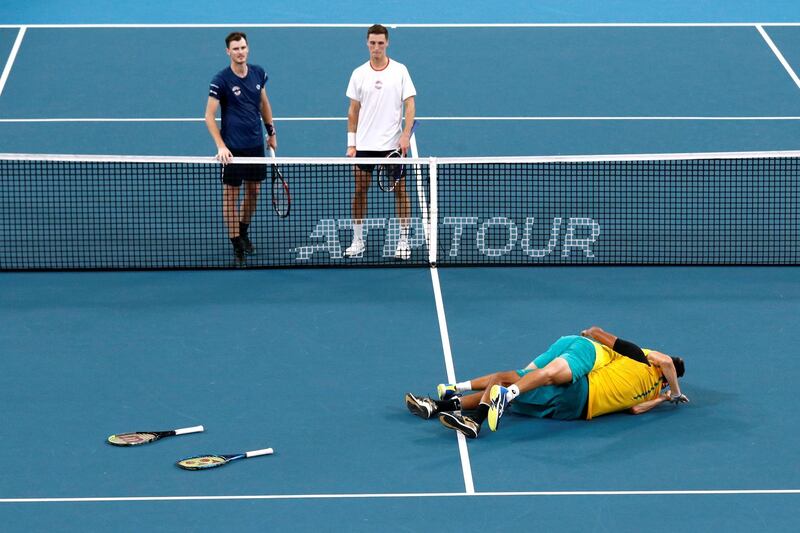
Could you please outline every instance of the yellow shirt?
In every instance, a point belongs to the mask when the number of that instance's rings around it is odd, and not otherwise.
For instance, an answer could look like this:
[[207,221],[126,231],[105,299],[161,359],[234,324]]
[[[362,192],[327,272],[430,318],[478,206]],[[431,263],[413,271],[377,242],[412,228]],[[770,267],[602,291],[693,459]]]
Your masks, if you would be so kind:
[[[656,398],[660,394],[662,387],[662,374],[660,368],[644,364],[623,356],[619,356],[603,367],[593,371],[588,375],[589,385],[587,419],[614,412],[625,410],[645,401]],[[645,355],[651,350],[644,350]]]
[[591,370],[596,370],[605,366],[617,358],[624,357],[616,352],[611,348],[606,346],[591,339],[587,339],[593,344],[595,352],[595,362]]

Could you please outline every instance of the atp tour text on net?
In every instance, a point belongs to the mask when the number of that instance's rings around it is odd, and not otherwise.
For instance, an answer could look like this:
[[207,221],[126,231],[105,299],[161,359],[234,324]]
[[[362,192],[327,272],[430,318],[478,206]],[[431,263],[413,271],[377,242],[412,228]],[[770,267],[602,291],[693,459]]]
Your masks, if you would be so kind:
[[[473,236],[478,251],[486,257],[501,257],[514,250],[518,242],[522,252],[532,258],[544,258],[556,250],[561,234],[561,256],[567,258],[574,252],[581,253],[587,258],[595,258],[592,247],[601,233],[600,224],[593,219],[584,217],[569,218],[553,217],[549,235],[535,235],[535,217],[526,217],[521,230],[517,222],[508,217],[496,216],[483,220],[475,216],[447,216],[442,218],[439,227],[439,240],[449,235],[449,248],[447,254],[452,258],[458,257],[465,234]],[[352,229],[354,220],[349,218],[335,219],[320,219],[308,237],[309,244],[295,248],[297,261],[309,261],[314,254],[328,254],[331,259],[344,259],[342,241]],[[364,239],[368,244],[375,239],[383,239],[382,257],[393,257],[401,232],[401,220],[397,218],[367,218],[362,221]],[[428,221],[413,216],[409,221],[409,244],[412,249],[427,248]]]

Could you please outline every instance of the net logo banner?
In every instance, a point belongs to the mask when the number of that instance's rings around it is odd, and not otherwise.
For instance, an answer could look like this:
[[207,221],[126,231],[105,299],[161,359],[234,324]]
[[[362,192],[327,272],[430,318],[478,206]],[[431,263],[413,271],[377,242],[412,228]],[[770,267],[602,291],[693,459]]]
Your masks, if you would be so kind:
[[[549,234],[542,235],[535,225],[536,217],[525,217],[524,222],[503,216],[496,216],[484,219],[474,216],[445,216],[440,220],[438,240],[441,252],[450,258],[457,258],[462,254],[474,257],[473,251],[464,248],[474,246],[480,254],[489,258],[498,258],[516,252],[533,259],[543,258],[553,254],[561,242],[561,257],[568,258],[574,253],[590,259],[596,257],[593,248],[601,233],[601,225],[589,217],[553,218],[549,228]],[[310,261],[315,254],[326,254],[332,260],[344,259],[342,240],[349,242],[354,222],[351,218],[319,220],[308,237],[308,244],[294,249],[297,261]],[[368,246],[376,239],[382,239],[382,257],[387,258],[393,257],[401,232],[401,221],[397,218],[368,218],[363,221],[363,237]],[[413,216],[409,221],[409,244],[411,249],[427,249],[430,229],[426,220]]]

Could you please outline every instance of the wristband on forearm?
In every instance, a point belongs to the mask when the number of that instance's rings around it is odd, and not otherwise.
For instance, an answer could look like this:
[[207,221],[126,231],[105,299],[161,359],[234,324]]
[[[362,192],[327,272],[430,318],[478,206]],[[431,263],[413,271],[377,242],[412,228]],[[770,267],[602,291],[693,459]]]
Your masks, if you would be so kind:
[[355,147],[356,145],[356,133],[354,132],[347,132],[347,145],[348,147],[352,146]]
[[275,135],[275,129],[273,124],[271,123],[265,123],[265,125],[266,131],[268,136],[271,137]]

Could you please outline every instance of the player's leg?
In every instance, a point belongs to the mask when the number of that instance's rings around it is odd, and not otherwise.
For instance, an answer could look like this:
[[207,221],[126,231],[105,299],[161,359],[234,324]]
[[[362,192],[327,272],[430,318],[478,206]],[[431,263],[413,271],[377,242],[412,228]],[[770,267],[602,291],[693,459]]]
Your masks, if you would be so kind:
[[503,371],[471,380],[472,383],[476,383],[483,388],[483,392],[470,395],[462,399],[462,408],[473,412],[469,415],[460,415],[449,413],[443,413],[440,417],[440,421],[444,426],[458,431],[470,438],[476,438],[480,431],[481,426],[488,416],[490,411],[489,392],[497,386],[509,386],[520,378],[517,371]]
[[245,191],[240,214],[239,233],[244,247],[245,253],[250,254],[254,253],[254,248],[249,237],[249,227],[253,216],[257,208],[261,185],[261,181],[244,181]]
[[[238,204],[240,189],[240,185],[231,185],[227,183],[223,183],[223,216],[228,235],[232,244],[236,261],[240,264],[244,262],[244,248],[239,235],[239,213]],[[236,182],[228,177],[227,180],[234,183]]]
[[441,383],[437,385],[437,392],[439,399],[446,399],[465,392],[478,391],[482,391],[489,388],[495,382],[496,376],[501,375],[513,376],[512,384],[518,377],[515,371],[501,371],[471,379],[467,381],[455,383]]
[[406,179],[402,178],[397,184],[394,190],[395,194],[397,216],[400,221],[400,234],[397,245],[395,254],[395,258],[405,260],[409,259],[411,255],[410,246],[408,241],[411,210],[406,184]]
[[348,257],[360,257],[363,253],[365,249],[365,243],[363,237],[363,221],[367,214],[367,196],[372,177],[372,165],[356,165],[354,168],[354,176],[355,188],[352,200],[351,210],[353,221],[353,239],[350,247],[346,248],[345,255]]
[[511,383],[497,383],[483,393],[487,397],[482,401],[489,404],[489,409],[486,417],[491,431],[497,431],[500,421],[509,403],[522,393],[528,392],[547,385],[559,385],[573,382],[573,373],[567,360],[563,354],[555,358],[542,368],[536,368],[528,370],[515,381]]

